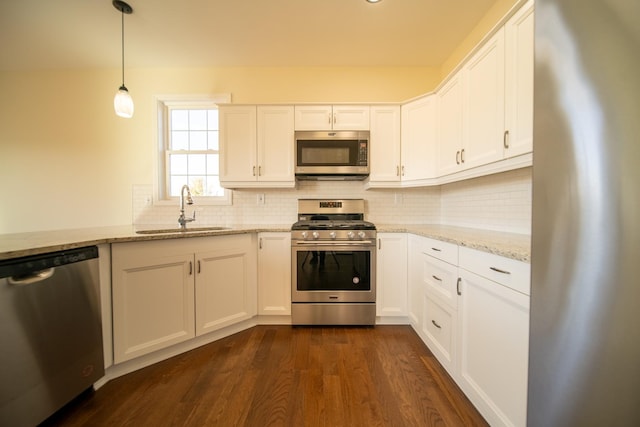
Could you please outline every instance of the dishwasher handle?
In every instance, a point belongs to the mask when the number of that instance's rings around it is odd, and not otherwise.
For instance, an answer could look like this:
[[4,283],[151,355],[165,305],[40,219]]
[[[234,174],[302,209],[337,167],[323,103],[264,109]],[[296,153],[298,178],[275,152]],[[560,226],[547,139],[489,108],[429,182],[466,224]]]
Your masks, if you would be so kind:
[[47,269],[34,272],[29,274],[12,276],[7,279],[9,284],[18,286],[27,285],[43,281],[53,276],[56,268],[52,267]]

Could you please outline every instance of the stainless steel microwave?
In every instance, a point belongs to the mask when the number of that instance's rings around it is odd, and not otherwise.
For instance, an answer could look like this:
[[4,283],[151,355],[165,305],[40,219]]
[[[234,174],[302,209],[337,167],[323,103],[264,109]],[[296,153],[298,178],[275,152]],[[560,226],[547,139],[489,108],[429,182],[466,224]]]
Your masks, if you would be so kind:
[[369,174],[369,131],[295,131],[295,174],[298,179],[359,180],[366,178]]

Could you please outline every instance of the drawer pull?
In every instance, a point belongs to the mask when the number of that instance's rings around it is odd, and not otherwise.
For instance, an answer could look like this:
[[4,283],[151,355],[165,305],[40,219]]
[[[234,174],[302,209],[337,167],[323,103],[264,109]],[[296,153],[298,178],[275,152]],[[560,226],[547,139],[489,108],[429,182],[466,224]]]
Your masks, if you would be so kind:
[[439,329],[443,328],[434,320],[432,320],[432,324],[438,328]]
[[490,267],[491,270],[499,273],[506,274],[512,274],[508,271],[504,270],[494,267]]
[[442,282],[442,279],[434,275],[432,275],[433,278],[438,281]]
[[437,248],[433,247],[431,248],[433,251],[440,252],[442,252],[440,251],[442,250]]
[[461,284],[461,279],[460,276],[457,280],[456,288],[457,294],[458,296],[462,295],[460,286]]

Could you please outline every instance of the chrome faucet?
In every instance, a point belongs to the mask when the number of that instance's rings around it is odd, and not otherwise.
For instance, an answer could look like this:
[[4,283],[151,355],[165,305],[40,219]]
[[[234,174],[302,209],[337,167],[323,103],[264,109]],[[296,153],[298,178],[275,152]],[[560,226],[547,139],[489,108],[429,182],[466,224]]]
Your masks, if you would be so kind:
[[[182,230],[186,230],[186,224],[189,222],[195,221],[195,209],[192,218],[185,217],[185,203],[191,205],[194,203],[188,185],[182,185],[180,196],[180,215],[178,219],[178,223],[179,223]],[[186,195],[184,194],[186,190]]]

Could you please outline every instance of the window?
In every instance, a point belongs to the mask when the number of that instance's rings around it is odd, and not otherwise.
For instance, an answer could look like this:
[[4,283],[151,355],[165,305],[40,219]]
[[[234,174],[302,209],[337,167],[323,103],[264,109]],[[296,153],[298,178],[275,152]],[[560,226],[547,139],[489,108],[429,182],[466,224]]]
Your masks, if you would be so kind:
[[169,200],[180,196],[181,187],[187,183],[193,196],[200,198],[200,202],[230,204],[230,192],[220,186],[219,175],[219,142],[218,111],[216,103],[230,102],[230,95],[204,98],[175,98],[158,99],[158,200]]

